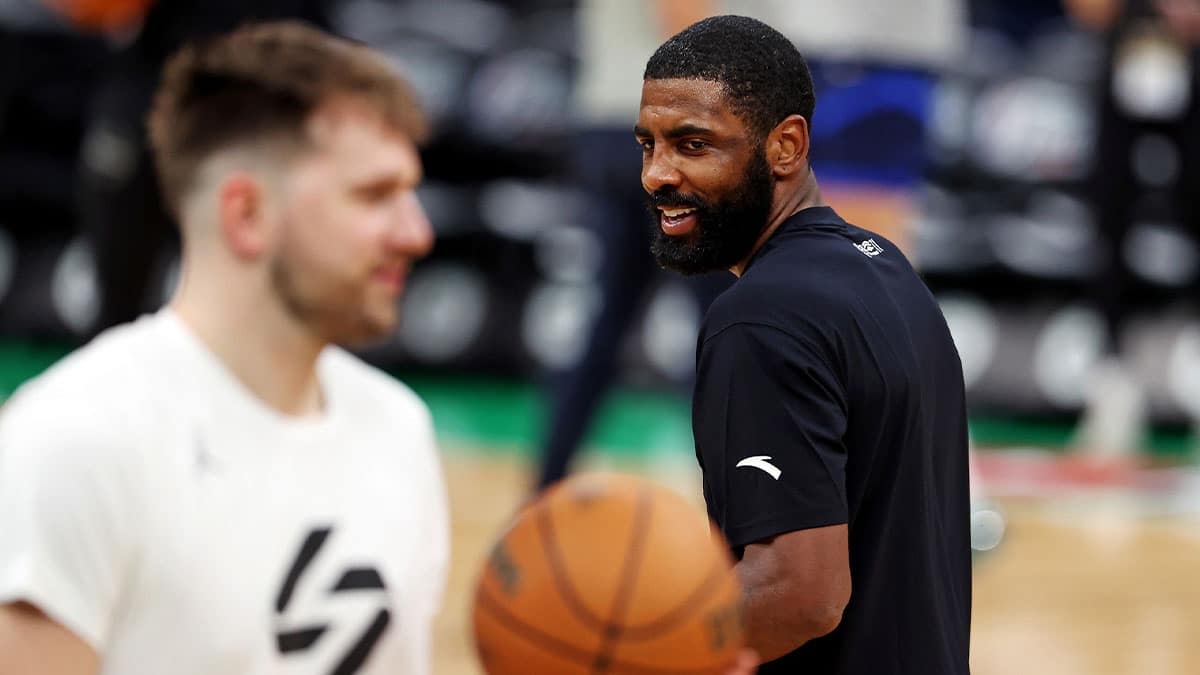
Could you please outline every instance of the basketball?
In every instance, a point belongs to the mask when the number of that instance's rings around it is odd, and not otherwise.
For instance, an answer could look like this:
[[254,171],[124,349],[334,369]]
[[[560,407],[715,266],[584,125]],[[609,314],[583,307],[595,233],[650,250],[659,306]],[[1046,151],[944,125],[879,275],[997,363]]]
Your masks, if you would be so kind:
[[73,25],[86,30],[117,30],[133,24],[141,20],[155,0],[43,0],[50,6],[65,16]]
[[493,548],[475,590],[473,613],[475,645],[484,669],[490,675],[718,675],[729,667],[744,644],[740,612],[741,589],[732,568],[733,562],[723,539],[710,528],[707,518],[683,498],[668,489],[641,478],[615,474],[584,474],[563,481],[524,508]]

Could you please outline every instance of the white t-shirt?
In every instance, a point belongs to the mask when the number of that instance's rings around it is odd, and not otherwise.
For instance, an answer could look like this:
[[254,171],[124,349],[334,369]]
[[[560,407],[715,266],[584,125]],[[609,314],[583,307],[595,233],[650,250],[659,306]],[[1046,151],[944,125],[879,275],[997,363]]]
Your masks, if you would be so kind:
[[439,605],[447,570],[449,541],[446,497],[428,409],[411,391],[339,349],[327,348],[317,365],[327,411],[314,418],[283,417],[248,392],[169,310],[108,332],[20,389],[0,414],[0,603],[27,600],[80,636],[100,654],[104,675],[368,674],[423,675],[430,672],[431,620]]

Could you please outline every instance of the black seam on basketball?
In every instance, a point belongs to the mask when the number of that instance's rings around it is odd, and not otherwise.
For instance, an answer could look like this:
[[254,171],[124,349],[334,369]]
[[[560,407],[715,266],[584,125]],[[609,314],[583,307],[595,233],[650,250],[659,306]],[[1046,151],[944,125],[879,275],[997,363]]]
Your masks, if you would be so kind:
[[[592,664],[596,658],[590,651],[570,644],[541,630],[507,611],[501,603],[493,598],[490,592],[481,590],[477,596],[477,607],[492,614],[503,623],[506,628],[518,637],[560,657],[586,667]],[[614,660],[609,662],[612,669],[618,669],[622,675],[708,675],[713,671],[711,666],[692,669],[683,669],[672,667],[657,667],[618,660]]]
[[601,673],[607,671],[612,661],[611,656],[617,639],[623,635],[624,629],[622,622],[623,616],[628,608],[637,580],[652,512],[652,494],[649,488],[643,486],[639,491],[623,565],[614,594],[614,599],[604,631],[602,644],[593,671]]
[[604,621],[589,610],[577,594],[565,569],[558,545],[550,510],[544,507],[539,509],[537,522],[543,545],[550,567],[552,579],[567,607],[583,623],[594,629],[603,633],[607,627]]
[[643,641],[658,637],[670,631],[692,616],[692,610],[721,589],[717,583],[726,572],[723,559],[716,557],[709,573],[677,607],[668,611],[658,618],[641,625],[623,627],[622,639],[626,641]]

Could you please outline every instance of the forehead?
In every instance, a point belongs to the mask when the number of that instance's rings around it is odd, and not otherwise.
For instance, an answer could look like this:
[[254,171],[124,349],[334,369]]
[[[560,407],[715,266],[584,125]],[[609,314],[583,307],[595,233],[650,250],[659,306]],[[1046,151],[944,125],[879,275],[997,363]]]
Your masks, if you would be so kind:
[[742,121],[729,107],[724,85],[717,81],[694,79],[649,79],[644,81],[638,122],[639,126],[650,131],[685,124],[693,124],[719,131],[738,133],[745,131]]
[[353,101],[336,100],[319,108],[308,121],[308,133],[313,149],[312,155],[314,159],[331,161],[339,165],[339,171],[366,172],[390,171],[407,174],[419,172],[419,157],[415,143],[404,133],[385,121],[382,115],[367,105]]

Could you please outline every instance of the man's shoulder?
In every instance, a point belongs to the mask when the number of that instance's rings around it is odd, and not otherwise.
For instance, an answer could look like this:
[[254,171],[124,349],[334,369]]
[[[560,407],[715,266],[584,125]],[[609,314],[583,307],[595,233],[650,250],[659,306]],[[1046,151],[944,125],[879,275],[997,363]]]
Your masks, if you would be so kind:
[[855,322],[870,306],[893,296],[898,292],[923,283],[899,248],[884,237],[842,222],[838,227],[821,227],[790,233],[753,263],[740,279],[714,302],[706,318],[706,334],[739,323],[761,323],[799,334],[811,331],[844,328]]
[[40,374],[21,385],[6,404],[7,409],[49,404],[59,408],[81,406],[89,410],[107,411],[128,404],[134,399],[143,398],[151,384],[151,379],[144,376],[152,367],[151,362],[161,351],[162,336],[154,318],[149,317],[105,331],[89,342],[68,354]]
[[817,275],[789,275],[765,266],[751,270],[712,303],[705,316],[703,334],[708,337],[737,325],[759,326],[798,336],[817,330],[835,317],[850,311],[852,295],[846,293],[846,289],[829,282],[828,278]]
[[136,445],[137,428],[157,423],[158,417],[151,408],[168,393],[155,388],[152,362],[163,346],[153,319],[148,318],[107,331],[63,358],[41,374],[21,385],[4,404],[0,416],[0,451],[72,451],[87,448],[90,453],[110,460]]

